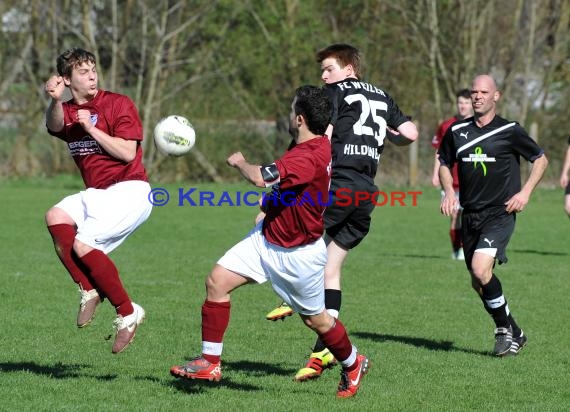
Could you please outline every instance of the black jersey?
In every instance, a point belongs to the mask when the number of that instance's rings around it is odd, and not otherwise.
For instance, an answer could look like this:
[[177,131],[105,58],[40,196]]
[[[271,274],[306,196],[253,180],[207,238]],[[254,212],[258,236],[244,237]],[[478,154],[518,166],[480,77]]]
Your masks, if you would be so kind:
[[441,163],[450,167],[457,162],[458,166],[460,193],[460,204],[467,210],[479,210],[489,206],[500,206],[521,190],[520,167],[520,156],[532,162],[543,154],[543,151],[517,122],[511,122],[496,115],[489,124],[481,128],[476,125],[473,117],[456,122],[447,131],[438,152]]
[[355,79],[349,79],[342,81],[324,85],[333,105],[333,112],[331,122],[333,126],[333,132],[331,137],[332,149],[332,162],[333,180],[336,173],[357,172],[373,179],[376,175],[379,159],[384,147],[384,141],[387,126],[395,129],[408,120],[388,94],[374,85]]

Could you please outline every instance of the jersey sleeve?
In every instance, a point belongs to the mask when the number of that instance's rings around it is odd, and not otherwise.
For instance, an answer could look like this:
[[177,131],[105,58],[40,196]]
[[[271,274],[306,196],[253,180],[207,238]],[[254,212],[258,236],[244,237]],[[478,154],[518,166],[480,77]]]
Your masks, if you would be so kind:
[[113,117],[113,125],[112,136],[119,137],[129,140],[135,140],[142,141],[143,139],[142,123],[135,105],[129,97],[125,96],[121,96],[115,103]]
[[304,156],[300,153],[292,155],[288,153],[280,159],[276,160],[275,163],[279,172],[280,181],[279,182],[281,188],[284,189],[304,184],[310,182],[313,178],[315,169],[312,165],[313,161],[312,157]]
[[63,103],[64,127],[58,132],[50,130],[47,126],[47,121],[46,124],[46,129],[49,135],[56,137],[64,141],[67,141],[68,132],[69,126],[65,125],[72,122],[72,118],[70,112],[69,103],[73,100],[70,100]]
[[544,154],[544,150],[535,142],[521,126],[517,123],[515,126],[513,136],[513,146],[514,150],[528,161],[532,162]]
[[392,98],[392,97],[386,94],[387,103],[388,107],[388,118],[386,119],[387,123],[391,128],[396,129],[402,124],[411,119],[402,113],[398,106]]
[[326,84],[324,87],[325,94],[327,95],[331,104],[331,117],[330,124],[335,125],[337,121],[338,117],[339,105],[338,98],[336,93],[337,89],[336,87],[331,87],[330,85]]
[[444,135],[438,150],[438,157],[441,164],[449,167],[450,168],[455,164],[456,160],[456,153],[454,145],[453,136],[453,131],[449,127]]

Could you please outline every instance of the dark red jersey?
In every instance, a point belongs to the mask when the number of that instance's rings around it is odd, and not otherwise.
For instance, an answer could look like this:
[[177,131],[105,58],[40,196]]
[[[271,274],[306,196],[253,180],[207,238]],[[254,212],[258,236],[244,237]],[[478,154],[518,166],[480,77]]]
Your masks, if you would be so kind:
[[[76,104],[71,100],[63,103],[64,117],[64,128],[59,132],[47,131],[51,134],[65,141],[73,158],[79,169],[86,187],[98,188],[103,189],[119,182],[131,180],[148,180],[142,161],[142,149],[140,143],[143,138],[142,124],[135,105],[127,96],[102,90],[99,90],[94,99],[81,105]],[[81,109],[89,110],[91,114],[91,120],[95,127],[114,137],[138,141],[135,159],[127,163],[108,154],[83,128],[77,121],[77,112]]]
[[271,193],[265,201],[267,212],[263,225],[263,234],[270,243],[287,248],[309,244],[319,239],[323,234],[324,230],[323,213],[329,201],[329,193],[331,170],[331,146],[328,138],[323,136],[293,146],[280,159],[275,161],[279,174],[279,182],[274,185]]
[[[437,150],[440,146],[444,136],[448,128],[454,123],[459,120],[457,117],[452,117],[442,122],[439,126],[435,135],[432,140],[432,146]],[[453,187],[457,192],[459,188],[459,182],[457,164],[451,169],[453,180]]]

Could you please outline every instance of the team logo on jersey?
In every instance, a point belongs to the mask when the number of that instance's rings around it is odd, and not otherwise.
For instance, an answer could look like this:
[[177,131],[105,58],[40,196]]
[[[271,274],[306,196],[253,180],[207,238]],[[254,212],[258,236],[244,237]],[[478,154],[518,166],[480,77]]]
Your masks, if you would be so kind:
[[478,146],[474,148],[474,153],[469,155],[469,157],[463,157],[461,160],[464,162],[472,162],[475,169],[479,167],[483,170],[483,176],[486,176],[487,172],[487,167],[486,162],[496,162],[496,158],[488,156],[483,151],[482,147]]
[[98,114],[91,114],[90,117],[91,122],[94,127],[97,123],[98,118]]

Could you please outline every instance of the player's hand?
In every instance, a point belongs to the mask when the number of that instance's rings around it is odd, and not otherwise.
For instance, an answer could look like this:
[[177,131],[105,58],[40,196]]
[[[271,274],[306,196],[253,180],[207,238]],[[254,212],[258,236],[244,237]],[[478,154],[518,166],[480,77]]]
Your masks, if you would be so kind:
[[77,120],[86,132],[88,132],[94,127],[92,122],[91,119],[91,115],[89,110],[84,109],[80,109],[77,113]]
[[458,201],[456,197],[454,192],[450,192],[452,193],[446,193],[444,197],[441,202],[440,209],[441,213],[446,216],[451,216],[458,207]]
[[523,211],[525,206],[528,205],[529,197],[521,192],[520,192],[511,197],[505,204],[507,213],[519,213]]
[[245,158],[241,152],[236,152],[229,156],[227,160],[226,159],[227,164],[233,167],[238,167],[241,163],[245,162]]
[[51,76],[45,84],[45,90],[52,99],[57,100],[61,100],[63,94],[66,86],[65,85],[62,76],[55,75]]
[[569,182],[569,179],[567,174],[563,174],[565,175],[561,175],[560,180],[560,186],[564,189],[566,188]]

